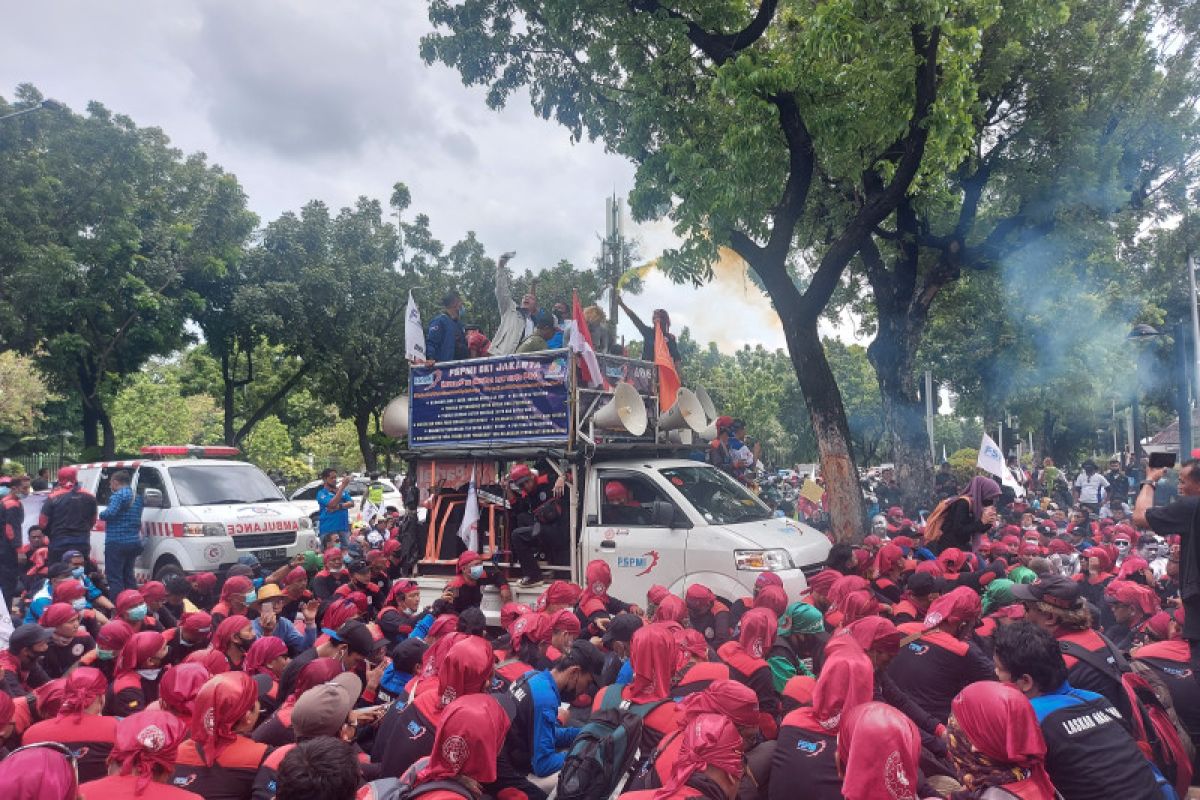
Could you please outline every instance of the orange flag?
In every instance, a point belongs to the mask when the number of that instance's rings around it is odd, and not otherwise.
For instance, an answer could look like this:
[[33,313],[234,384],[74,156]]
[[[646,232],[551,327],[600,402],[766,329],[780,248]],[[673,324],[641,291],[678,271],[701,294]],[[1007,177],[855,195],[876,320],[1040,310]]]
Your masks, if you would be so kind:
[[658,369],[660,413],[667,411],[675,404],[681,383],[668,347],[660,322],[655,320],[655,344],[654,361]]

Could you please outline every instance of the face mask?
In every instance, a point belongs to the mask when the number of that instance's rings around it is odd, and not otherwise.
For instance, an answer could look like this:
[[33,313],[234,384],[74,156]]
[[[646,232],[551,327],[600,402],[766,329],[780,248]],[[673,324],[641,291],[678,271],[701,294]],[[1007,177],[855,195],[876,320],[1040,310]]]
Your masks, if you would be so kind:
[[469,568],[468,573],[469,577],[473,580],[478,580],[482,578],[484,574],[484,569],[482,565],[476,565]]
[[76,567],[72,569],[72,576],[76,578],[82,578],[84,575],[84,567]]
[[87,608],[87,603],[85,599],[80,598],[73,601],[72,603],[72,607],[75,611],[80,612]]
[[253,590],[245,594],[245,603],[248,605],[253,604],[257,599],[257,594],[255,590]]
[[253,645],[254,639],[248,640],[240,638],[233,638],[232,643],[240,649],[245,650],[249,649]]
[[153,669],[141,669],[137,670],[138,674],[144,679],[152,681],[157,680],[161,672],[161,668],[155,668]]
[[97,658],[100,660],[109,661],[114,659],[116,655],[116,652],[112,650],[101,649],[97,649]]
[[146,604],[140,604],[127,612],[126,616],[132,621],[137,622],[143,621],[147,615],[148,611]]

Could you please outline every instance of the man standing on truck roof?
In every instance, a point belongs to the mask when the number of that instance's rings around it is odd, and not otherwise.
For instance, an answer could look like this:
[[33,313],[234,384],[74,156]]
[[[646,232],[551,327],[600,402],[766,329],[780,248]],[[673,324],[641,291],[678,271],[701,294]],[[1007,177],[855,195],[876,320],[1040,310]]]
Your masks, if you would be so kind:
[[106,509],[99,515],[106,522],[105,535],[105,576],[114,597],[124,590],[138,588],[134,572],[134,563],[143,546],[140,534],[140,527],[143,508],[143,498],[134,494],[131,488],[131,474],[126,470],[119,470],[110,477],[111,494]]
[[512,535],[513,555],[519,563],[522,577],[518,584],[521,589],[542,585],[543,580],[537,557],[539,551],[543,551],[552,562],[555,556],[568,550],[568,518],[562,497],[566,479],[561,476],[552,485],[548,475],[538,475],[526,465],[518,464],[509,472],[508,481],[515,490],[512,505],[514,528]]
[[58,486],[51,492],[42,509],[39,522],[49,540],[47,563],[55,563],[61,560],[64,553],[69,550],[79,550],[86,558],[90,557],[90,533],[97,519],[98,507],[95,496],[78,485],[77,472],[75,466],[64,466],[58,471]]
[[426,357],[433,362],[442,362],[468,359],[469,354],[465,330],[459,319],[463,309],[463,302],[459,293],[455,290],[450,290],[442,299],[443,312],[431,320],[426,333]]
[[349,510],[354,504],[350,495],[346,490],[352,478],[348,475],[338,482],[336,469],[330,467],[323,470],[320,477],[324,485],[317,492],[316,499],[320,508],[318,528],[323,545],[327,537],[334,534],[338,535],[343,550],[349,546],[350,529]]

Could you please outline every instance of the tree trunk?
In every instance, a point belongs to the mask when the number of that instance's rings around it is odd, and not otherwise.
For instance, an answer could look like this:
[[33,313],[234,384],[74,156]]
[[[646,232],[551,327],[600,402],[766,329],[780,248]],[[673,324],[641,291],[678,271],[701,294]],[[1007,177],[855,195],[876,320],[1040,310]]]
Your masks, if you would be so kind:
[[237,442],[234,429],[235,419],[235,382],[232,374],[230,360],[227,352],[221,354],[221,368],[223,384],[223,442],[229,446],[236,446]]
[[377,460],[376,455],[371,445],[369,435],[369,425],[371,417],[371,410],[357,412],[354,417],[354,423],[361,453],[363,457],[365,470],[368,474],[377,471]]
[[925,404],[919,396],[915,360],[915,354],[920,340],[908,314],[897,314],[883,304],[877,303],[879,318],[877,335],[868,348],[868,357],[874,368],[881,393],[887,440],[893,455],[896,480],[902,491],[905,507],[911,514],[922,508],[930,508],[933,497],[933,464],[925,415]]
[[81,397],[83,445],[84,449],[96,448],[100,446],[99,428],[100,419],[97,402],[98,392],[96,381],[92,375],[81,362],[77,368],[77,373]]
[[837,542],[860,542],[864,534],[865,521],[859,477],[855,466],[849,428],[840,392],[825,355],[815,318],[799,325],[784,327],[792,362],[807,404],[820,455],[822,474],[828,494],[833,536]]
[[312,362],[306,362],[270,397],[245,421],[235,434],[235,445],[243,440],[251,431],[255,425],[268,415],[273,408],[286,397],[298,385],[300,381],[310,370]]
[[103,406],[103,403],[97,395],[96,402],[96,406],[97,412],[103,433],[102,454],[104,459],[111,459],[115,457],[115,433],[110,416]]

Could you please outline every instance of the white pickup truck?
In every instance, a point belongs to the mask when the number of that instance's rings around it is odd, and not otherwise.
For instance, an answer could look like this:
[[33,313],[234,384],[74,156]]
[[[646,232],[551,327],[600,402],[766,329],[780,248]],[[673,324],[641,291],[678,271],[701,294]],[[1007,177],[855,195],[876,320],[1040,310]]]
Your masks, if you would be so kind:
[[[509,468],[519,462],[536,463],[568,477],[566,494],[570,533],[570,563],[544,566],[553,575],[582,584],[585,565],[594,558],[608,562],[613,576],[612,595],[641,605],[650,586],[660,583],[681,596],[692,583],[702,583],[727,602],[752,594],[755,578],[763,571],[777,572],[792,598],[807,586],[806,576],[821,570],[831,544],[825,535],[796,521],[778,516],[729,475],[696,458],[708,444],[660,430],[654,370],[641,361],[602,356],[602,369],[614,380],[637,380],[650,424],[638,435],[619,430],[601,431],[592,423],[597,409],[612,401],[611,388],[591,390],[576,385],[573,353],[557,352],[474,360],[412,370],[412,399],[396,405],[407,413],[398,425],[392,420],[392,433],[409,433],[411,466],[429,511],[427,547],[419,569],[423,600],[430,601],[441,592],[452,568],[452,556],[464,548],[454,539],[468,494],[463,490],[473,474],[478,486],[502,487]],[[505,567],[512,521],[501,497],[480,491],[480,552]],[[617,506],[606,502],[605,486],[619,480],[634,502]],[[485,592],[483,610],[493,620],[499,611],[498,594]],[[515,598],[527,603],[541,593],[539,586]],[[709,425],[711,418],[690,421],[693,432]],[[522,392],[514,395],[508,387],[519,380]],[[662,426],[680,427],[677,414]]]

